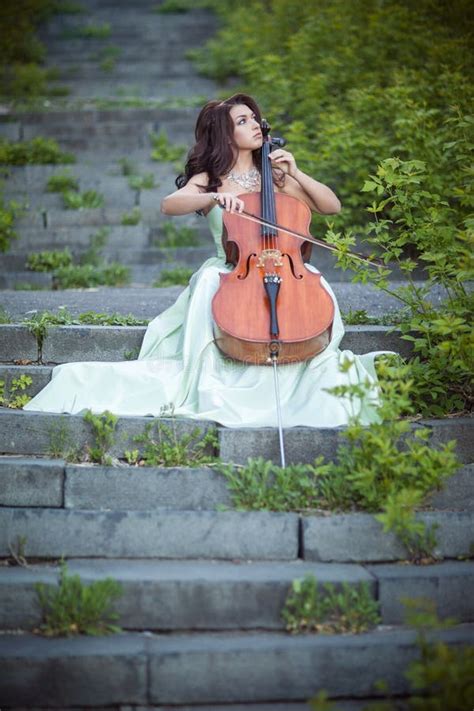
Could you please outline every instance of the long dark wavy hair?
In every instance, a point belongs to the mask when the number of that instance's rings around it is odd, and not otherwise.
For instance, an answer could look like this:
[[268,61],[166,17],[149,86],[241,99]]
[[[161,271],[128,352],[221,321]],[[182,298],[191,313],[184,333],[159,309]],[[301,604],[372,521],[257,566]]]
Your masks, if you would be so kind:
[[[209,177],[208,186],[202,186],[205,192],[215,192],[222,184],[221,177],[231,171],[236,161],[237,153],[237,147],[234,140],[234,126],[230,113],[231,108],[236,105],[246,105],[252,110],[260,124],[262,119],[260,108],[254,99],[246,94],[238,93],[223,101],[215,100],[210,101],[202,108],[197,119],[195,130],[196,143],[190,151],[187,158],[184,173],[178,176],[175,182],[178,188],[184,187],[191,177],[205,171]],[[256,167],[261,171],[261,149],[256,149],[253,153],[253,160]]]

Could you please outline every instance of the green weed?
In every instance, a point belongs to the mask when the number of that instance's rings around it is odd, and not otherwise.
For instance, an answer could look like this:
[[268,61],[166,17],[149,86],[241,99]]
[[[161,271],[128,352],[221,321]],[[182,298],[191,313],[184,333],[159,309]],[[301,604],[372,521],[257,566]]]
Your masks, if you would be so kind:
[[196,229],[185,225],[179,226],[171,221],[167,221],[162,224],[161,229],[164,236],[159,238],[155,241],[156,247],[175,248],[191,246],[196,246],[199,244],[199,240]]
[[111,457],[107,453],[114,443],[114,436],[118,418],[109,411],[105,411],[98,415],[93,414],[89,409],[84,415],[83,419],[91,426],[94,439],[94,445],[87,448],[91,462],[107,465],[112,463]]
[[112,262],[101,267],[97,267],[91,264],[71,265],[57,268],[54,273],[53,280],[53,289],[87,288],[104,285],[109,286],[123,286],[130,282],[130,269],[127,267],[117,262]]
[[156,187],[155,182],[154,176],[152,173],[148,173],[142,176],[138,175],[130,175],[128,178],[128,183],[131,189],[136,190],[146,190],[152,189]]
[[68,209],[92,209],[102,207],[104,203],[104,196],[94,190],[90,190],[80,193],[73,190],[67,190],[62,193],[64,206]]
[[59,587],[49,586],[43,583],[36,583],[35,586],[44,621],[38,631],[42,634],[49,637],[58,636],[73,636],[81,634],[98,636],[122,631],[115,623],[118,618],[118,614],[112,610],[112,603],[122,595],[121,585],[112,579],[108,578],[85,585],[78,575],[72,575],[68,572],[67,565],[63,560],[60,567],[59,580]]
[[111,33],[111,24],[106,22],[101,24],[89,24],[84,26],[69,28],[63,32],[63,37],[67,39],[79,38],[90,39],[106,39],[110,37]]
[[124,213],[121,219],[121,224],[125,226],[133,226],[139,224],[141,220],[141,212],[138,207],[134,207],[129,213]]
[[152,160],[160,162],[173,162],[182,160],[186,150],[186,147],[182,145],[174,145],[170,143],[166,133],[162,130],[159,134],[153,133],[149,134],[153,149],[151,155]]
[[39,272],[51,272],[60,267],[69,266],[72,262],[72,256],[70,251],[67,247],[63,250],[59,250],[36,252],[30,253],[27,258],[26,264],[26,268],[32,271]]
[[31,395],[23,391],[33,384],[32,378],[24,373],[18,377],[12,379],[7,392],[5,386],[5,381],[0,380],[0,406],[16,409],[20,409],[31,400]]
[[14,227],[14,223],[22,209],[17,201],[10,201],[6,202],[0,193],[0,251],[5,252],[10,248],[12,240],[17,239],[18,235]]
[[203,435],[199,427],[194,428],[190,433],[179,436],[174,421],[170,427],[162,423],[154,424],[150,423],[146,426],[143,434],[135,437],[134,441],[142,445],[142,450],[139,461],[146,466],[157,466],[168,467],[181,466],[196,467],[217,462],[216,457],[214,453],[218,445],[217,434],[214,429],[210,429]]
[[378,604],[371,594],[367,582],[354,587],[344,582],[338,590],[333,584],[325,583],[321,590],[316,579],[313,575],[308,575],[301,579],[294,580],[282,611],[282,617],[286,625],[286,630],[294,634],[303,632],[342,633],[361,633],[377,625],[380,621],[378,610]]
[[48,180],[46,187],[47,192],[59,192],[61,193],[73,191],[78,191],[79,187],[79,180],[73,176],[68,172],[64,172],[64,173],[51,176]]
[[194,271],[195,270],[185,267],[177,267],[174,269],[164,270],[160,273],[159,277],[153,284],[154,287],[167,287],[177,285],[187,285]]
[[0,139],[0,164],[13,165],[48,164],[62,164],[75,163],[75,156],[70,153],[63,152],[59,147],[55,140],[48,138],[37,137],[28,141],[16,142],[12,142],[5,139]]

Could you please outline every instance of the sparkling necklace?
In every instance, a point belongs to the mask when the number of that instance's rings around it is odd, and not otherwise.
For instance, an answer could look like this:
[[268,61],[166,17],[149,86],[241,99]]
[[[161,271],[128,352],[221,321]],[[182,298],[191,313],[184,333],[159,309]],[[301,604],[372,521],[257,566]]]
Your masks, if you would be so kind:
[[259,182],[260,178],[260,174],[257,168],[253,167],[248,173],[237,174],[232,171],[227,175],[227,179],[237,184],[247,191],[251,192],[255,190]]

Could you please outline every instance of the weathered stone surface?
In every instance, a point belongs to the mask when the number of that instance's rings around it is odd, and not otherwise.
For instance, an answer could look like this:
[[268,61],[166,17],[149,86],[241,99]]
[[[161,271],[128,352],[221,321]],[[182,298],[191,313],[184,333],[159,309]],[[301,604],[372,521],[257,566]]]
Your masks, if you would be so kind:
[[[25,390],[20,392],[32,396],[38,393],[50,380],[52,368],[50,366],[30,365],[0,365],[0,380],[3,380],[5,384],[5,393],[11,394],[12,381],[13,381],[25,375],[31,379],[31,384],[27,386]],[[14,393],[14,395],[19,393]]]
[[429,496],[427,502],[431,506],[437,509],[453,509],[474,511],[474,463],[463,467],[445,482],[443,489]]
[[20,537],[26,537],[25,553],[27,557],[108,557],[177,558],[264,559],[285,560],[296,559],[298,552],[298,515],[263,512],[183,512],[164,509],[153,511],[111,511],[105,512],[56,509],[36,509],[0,508],[0,556],[8,555],[11,547]]
[[389,565],[385,564],[368,566],[368,570],[378,580],[378,596],[383,624],[401,625],[405,620],[403,599],[425,598],[434,602],[440,618],[453,617],[459,622],[474,622],[474,561],[449,561],[432,565],[414,566]]
[[[293,580],[312,573],[321,584],[329,582],[337,587],[344,582],[352,586],[367,582],[374,595],[376,579],[360,566],[308,563],[302,561],[235,563],[220,561],[191,560],[177,561],[135,560],[68,560],[70,574],[79,574],[84,584],[111,577],[122,585],[123,595],[113,606],[120,615],[119,624],[126,629],[181,630],[283,629],[282,610]],[[34,565],[33,568],[0,568],[0,628],[8,629],[17,626],[27,630],[40,623],[40,610],[30,602],[35,598],[34,585],[37,581],[54,585],[57,580],[57,567]]]
[[[84,421],[83,414],[74,415],[15,410],[0,408],[0,453],[9,454],[49,454],[54,450],[54,456],[69,454],[73,450],[80,449],[83,453],[87,446],[95,443],[91,427]],[[135,436],[143,434],[147,425],[159,424],[171,429],[178,439],[198,428],[202,435],[214,425],[209,422],[195,420],[124,416],[118,419],[114,440],[109,452],[112,456],[123,458],[125,449],[141,449],[142,445],[135,441]]]
[[472,463],[474,460],[474,418],[470,417],[458,417],[460,418],[441,419],[423,420],[419,423],[432,429],[432,433],[430,441],[432,445],[441,445],[453,439],[457,441],[456,451],[460,460],[464,463]]
[[27,706],[41,704],[54,708],[65,708],[75,705],[96,706],[100,704],[141,703],[147,702],[146,639],[139,635],[116,635],[112,638],[90,637],[81,637],[70,639],[49,639],[37,637],[4,635],[0,637],[0,662],[2,670],[0,677],[0,697],[4,705],[9,706],[22,704]]
[[0,324],[0,362],[7,362],[18,358],[30,360],[37,360],[38,356],[38,351],[37,342],[35,336],[28,331],[26,327],[10,324]]
[[218,504],[230,506],[231,500],[224,477],[211,469],[207,468],[179,468],[133,467],[127,468],[78,466],[70,465],[66,467],[65,488],[65,507],[77,509],[128,509],[148,510],[160,507],[168,507],[180,510],[215,509]]
[[[310,699],[319,689],[325,689],[330,696],[359,697],[378,694],[374,687],[376,681],[383,679],[394,694],[405,694],[409,689],[405,671],[410,662],[417,656],[414,632],[405,630],[370,633],[361,635],[320,635],[296,637],[268,633],[257,635],[200,635],[193,638],[177,635],[163,639],[158,637],[150,639],[150,693],[152,702],[173,704],[190,703],[196,699],[210,703],[280,700],[293,701]],[[443,633],[442,637],[452,643],[468,643],[472,638],[472,629],[460,629]]]
[[[382,533],[382,526],[372,515],[361,513],[320,516],[303,516],[303,556],[305,560],[348,562],[376,562],[407,559],[408,555],[404,548],[392,533]],[[437,557],[454,558],[471,554],[474,525],[474,515],[470,512],[449,512],[441,511],[420,513],[416,516],[425,522],[429,528],[436,526],[435,536],[438,542],[434,552]]]
[[44,362],[61,363],[80,361],[124,361],[127,350],[135,350],[140,348],[145,331],[143,327],[109,326],[63,326],[63,327],[50,327],[44,341],[42,353]]
[[57,460],[31,460],[26,458],[0,457],[0,506],[61,507],[63,503],[63,482],[64,462]]
[[[233,462],[244,465],[250,457],[254,458],[261,457],[280,463],[280,451],[278,433],[277,428],[219,428],[219,439],[220,457],[225,462]],[[333,458],[337,446],[343,432],[343,428],[298,428],[285,429],[284,435],[286,462],[291,463],[305,462],[312,463],[317,456],[323,456],[328,459]]]

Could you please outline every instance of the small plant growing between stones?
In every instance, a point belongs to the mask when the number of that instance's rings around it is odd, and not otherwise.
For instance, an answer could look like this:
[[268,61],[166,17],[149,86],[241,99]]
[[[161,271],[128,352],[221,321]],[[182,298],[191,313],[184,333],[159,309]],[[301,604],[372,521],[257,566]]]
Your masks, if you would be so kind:
[[18,377],[11,380],[8,394],[5,391],[5,381],[0,380],[0,405],[14,409],[20,409],[31,400],[31,395],[23,391],[33,384],[32,377],[23,374]]
[[88,190],[82,193],[72,190],[62,192],[64,205],[68,209],[95,209],[103,206],[104,202],[104,196],[94,190]]
[[148,190],[157,187],[155,183],[155,179],[153,173],[147,173],[143,176],[134,174],[128,177],[128,183],[131,189],[136,190]]
[[165,221],[162,226],[163,236],[156,239],[155,244],[159,247],[174,248],[191,246],[195,246],[199,244],[199,240],[195,229],[186,225],[180,226],[171,221]]
[[28,141],[12,142],[5,139],[0,139],[0,164],[15,165],[44,164],[62,164],[75,163],[75,159],[74,155],[61,151],[56,141],[49,138],[37,137]]
[[134,226],[140,223],[141,219],[141,212],[138,207],[134,207],[131,211],[122,215],[121,222],[122,226]]
[[29,270],[37,272],[51,272],[61,267],[72,265],[72,255],[68,247],[63,250],[58,250],[35,252],[29,254],[27,258],[26,266]]
[[160,288],[178,285],[186,286],[194,272],[194,270],[186,267],[177,267],[176,269],[164,270],[160,273],[159,277],[153,284],[154,287]]
[[67,171],[63,173],[51,176],[48,180],[46,187],[47,192],[58,193],[62,193],[72,191],[78,191],[79,187],[79,181],[69,172]]
[[162,130],[159,134],[153,133],[149,134],[153,149],[151,155],[152,160],[160,162],[172,162],[181,160],[186,150],[185,145],[175,145],[171,144],[166,133]]
[[69,462],[77,462],[81,461],[81,455],[80,450],[75,444],[73,436],[69,428],[65,422],[61,422],[58,424],[52,426],[49,432],[49,444],[48,453],[50,457],[63,459]]
[[17,201],[5,201],[2,195],[0,193],[0,251],[5,252],[9,249],[11,241],[18,238],[18,236],[14,228],[15,221],[22,209]]
[[73,636],[81,634],[98,636],[122,631],[115,623],[119,616],[111,609],[112,603],[122,595],[121,585],[115,580],[108,578],[85,585],[78,575],[69,574],[66,564],[63,560],[60,566],[59,585],[56,589],[39,582],[35,586],[41,608],[44,622],[37,631],[46,636]]
[[83,420],[91,425],[95,441],[94,446],[88,446],[88,453],[91,461],[95,463],[106,465],[112,465],[112,458],[107,453],[113,444],[115,431],[118,420],[117,416],[106,410],[102,413],[98,415],[93,414],[89,409],[84,415]]
[[218,445],[216,429],[209,429],[204,435],[198,426],[189,433],[179,436],[174,421],[170,427],[160,422],[156,425],[151,423],[146,426],[143,434],[134,437],[134,441],[143,445],[140,459],[136,455],[136,449],[128,453],[134,464],[168,467],[180,466],[195,467],[215,463],[217,459],[214,453]]
[[296,634],[303,632],[342,633],[360,633],[376,626],[379,622],[378,604],[371,595],[367,583],[363,583],[355,587],[344,582],[338,590],[333,584],[327,583],[323,585],[321,590],[316,579],[313,575],[308,575],[301,579],[294,580],[282,612],[282,617],[286,624],[287,631]]

